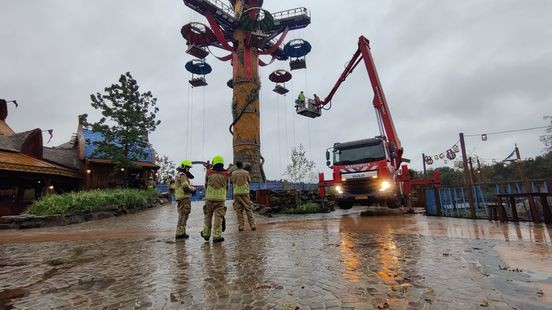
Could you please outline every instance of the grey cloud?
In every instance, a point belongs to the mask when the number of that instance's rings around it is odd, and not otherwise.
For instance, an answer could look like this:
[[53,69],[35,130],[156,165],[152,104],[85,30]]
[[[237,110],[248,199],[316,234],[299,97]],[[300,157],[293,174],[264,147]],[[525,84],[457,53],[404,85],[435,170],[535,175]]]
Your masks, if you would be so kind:
[[[357,37],[364,33],[371,41],[372,51],[399,135],[414,168],[421,168],[420,153],[442,152],[456,141],[460,130],[469,133],[545,125],[542,116],[551,114],[552,90],[547,86],[552,66],[552,30],[548,22],[552,2],[543,0],[525,1],[398,1],[372,2],[353,0],[337,3],[328,1],[286,1],[265,1],[265,8],[275,11],[304,5],[311,10],[313,23],[306,29],[290,34],[290,38],[306,38],[313,46],[313,51],[307,56],[308,70],[294,73],[294,79],[287,85],[291,92],[287,97],[279,97],[271,91],[273,84],[266,78],[273,69],[288,68],[287,63],[277,63],[262,69],[262,150],[267,162],[265,168],[270,179],[279,178],[287,163],[290,147],[302,143],[321,171],[330,172],[325,168],[324,150],[335,142],[377,135],[377,127],[371,102],[372,94],[365,70],[359,66],[334,98],[334,106],[319,119],[308,120],[295,115],[292,101],[300,89],[324,97],[331,88],[356,48]],[[230,65],[208,57],[214,73],[206,77],[210,86],[204,89],[193,89],[194,131],[187,134],[188,104],[191,92],[184,64],[192,58],[185,53],[185,43],[179,33],[180,27],[188,21],[201,19],[179,1],[76,1],[25,1],[7,0],[0,3],[0,39],[7,48],[0,50],[0,96],[21,101],[20,109],[10,109],[9,123],[18,132],[37,127],[56,130],[52,145],[64,143],[76,129],[77,115],[83,113],[98,117],[89,105],[89,95],[115,82],[121,73],[131,71],[143,90],[150,90],[158,99],[162,123],[150,138],[157,150],[177,162],[190,154],[195,158],[220,153],[230,161],[232,154],[229,132],[231,92],[225,85],[231,74]],[[508,155],[515,141],[519,143],[524,156],[535,156],[543,150],[537,132],[491,136],[486,144],[475,138],[468,138],[469,150],[483,157],[493,158]],[[193,147],[185,149],[188,135],[193,135]],[[203,132],[203,91],[205,91],[205,132]],[[219,56],[224,51],[212,50]]]

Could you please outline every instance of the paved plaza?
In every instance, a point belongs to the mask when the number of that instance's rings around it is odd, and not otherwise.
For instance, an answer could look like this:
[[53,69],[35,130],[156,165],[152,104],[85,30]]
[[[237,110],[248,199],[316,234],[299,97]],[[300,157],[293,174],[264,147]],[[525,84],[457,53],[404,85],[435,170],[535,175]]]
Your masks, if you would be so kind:
[[72,309],[76,308],[111,309],[421,309],[552,309],[552,228],[528,223],[515,224],[398,214],[384,211],[361,217],[360,207],[349,210],[340,210],[327,214],[264,217],[257,216],[257,231],[238,232],[235,216],[230,206],[227,213],[226,241],[220,244],[206,243],[199,235],[202,223],[201,203],[194,202],[188,230],[192,238],[175,242],[173,237],[177,218],[175,205],[169,205],[135,214],[69,226],[27,230],[0,230],[0,308],[27,309]]

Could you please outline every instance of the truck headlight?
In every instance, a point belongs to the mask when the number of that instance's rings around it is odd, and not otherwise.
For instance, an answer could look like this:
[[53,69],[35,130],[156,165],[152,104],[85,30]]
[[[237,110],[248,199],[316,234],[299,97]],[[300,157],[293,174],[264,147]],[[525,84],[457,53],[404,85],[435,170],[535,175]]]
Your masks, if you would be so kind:
[[383,192],[391,188],[391,183],[389,181],[385,180],[380,183],[380,187],[379,191],[382,192]]
[[336,185],[335,188],[336,192],[339,194],[343,194],[343,187],[340,185]]

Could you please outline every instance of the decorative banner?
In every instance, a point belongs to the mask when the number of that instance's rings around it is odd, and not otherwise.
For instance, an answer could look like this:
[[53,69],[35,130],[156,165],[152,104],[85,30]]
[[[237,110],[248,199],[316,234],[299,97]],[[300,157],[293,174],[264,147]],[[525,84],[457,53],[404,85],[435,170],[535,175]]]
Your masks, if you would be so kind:
[[49,136],[49,140],[48,138],[47,144],[50,142],[53,136],[53,129],[48,129],[50,130],[43,130],[44,133],[44,131],[48,132]]
[[434,159],[437,160],[439,159],[439,155],[434,155]]
[[502,161],[512,161],[514,159],[516,150],[515,149]]
[[433,164],[433,159],[429,156],[427,156],[426,159],[426,164],[431,165]]
[[445,157],[445,156],[442,152],[440,155],[439,153],[439,158],[442,159],[446,158]]
[[460,149],[458,145],[454,145],[452,148],[452,150],[456,153],[460,152]]
[[487,134],[482,134],[481,137],[482,141],[487,141]]

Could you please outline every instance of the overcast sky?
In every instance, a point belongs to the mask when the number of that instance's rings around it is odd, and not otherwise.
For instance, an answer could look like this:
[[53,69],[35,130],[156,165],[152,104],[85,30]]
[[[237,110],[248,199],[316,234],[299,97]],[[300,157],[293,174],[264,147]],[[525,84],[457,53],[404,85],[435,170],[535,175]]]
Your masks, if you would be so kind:
[[[552,0],[482,0],[446,1],[439,0],[341,1],[281,1],[265,1],[264,7],[271,12],[304,6],[312,12],[312,23],[308,28],[291,33],[288,38],[304,38],[312,44],[313,50],[307,57],[307,70],[292,71],[293,79],[287,86],[291,92],[285,97],[274,93],[268,75],[275,69],[290,69],[287,62],[278,62],[261,69],[263,87],[261,93],[262,153],[266,159],[265,170],[269,179],[279,179],[287,164],[290,148],[302,143],[320,171],[331,172],[325,166],[324,151],[334,143],[371,137],[378,134],[369,81],[365,70],[359,66],[334,97],[333,108],[320,118],[312,120],[295,114],[293,100],[300,90],[325,97],[355,50],[359,35],[364,34],[371,42],[372,52],[400,139],[413,168],[421,169],[421,153],[438,154],[445,151],[458,141],[458,133],[475,134],[548,125],[543,115],[552,115],[552,28],[550,24]],[[231,90],[225,84],[231,76],[231,64],[207,57],[214,71],[207,77],[208,87],[191,89],[188,83],[190,75],[183,66],[193,57],[185,53],[186,45],[179,28],[190,21],[203,21],[179,0],[48,0],[1,0],[0,5],[0,74],[0,97],[20,102],[19,109],[10,108],[8,122],[16,132],[35,128],[54,129],[54,137],[49,145],[54,146],[67,141],[77,129],[77,114],[88,113],[91,121],[100,118],[90,105],[89,95],[117,82],[119,75],[130,70],[143,91],[150,90],[158,100],[160,125],[150,140],[159,153],[168,155],[176,164],[185,158],[207,159],[219,153],[229,161],[232,155],[232,140],[227,128],[231,122]],[[468,152],[487,161],[505,159],[517,142],[523,158],[542,154],[543,144],[538,140],[544,129],[519,133],[491,135],[485,143],[478,136],[466,139]],[[224,51],[214,49],[216,56],[226,55]],[[188,119],[193,120],[190,132],[186,123]],[[444,165],[439,160],[434,166]]]

